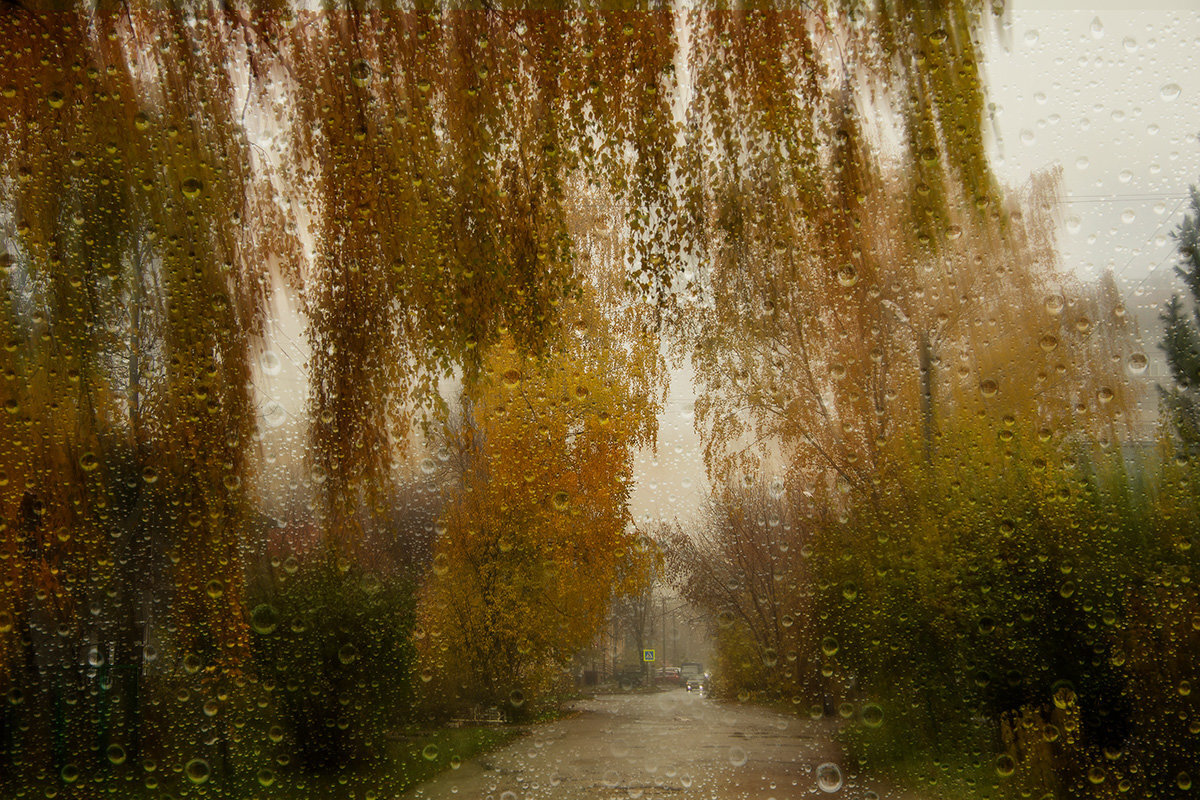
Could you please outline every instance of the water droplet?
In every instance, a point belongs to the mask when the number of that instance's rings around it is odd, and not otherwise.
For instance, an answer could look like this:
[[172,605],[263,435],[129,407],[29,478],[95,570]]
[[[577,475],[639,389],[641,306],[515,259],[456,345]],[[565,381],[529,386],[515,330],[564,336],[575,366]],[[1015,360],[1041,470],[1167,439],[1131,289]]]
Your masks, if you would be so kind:
[[258,781],[261,786],[266,787],[273,785],[276,779],[273,771],[265,767],[259,769],[256,776]]
[[202,181],[196,178],[187,178],[181,184],[181,190],[185,197],[189,199],[195,199],[200,196],[204,188]]
[[994,397],[998,392],[998,385],[996,381],[991,379],[987,379],[981,382],[980,387],[981,394],[986,398]]
[[736,767],[742,767],[747,763],[748,757],[746,750],[744,748],[737,746],[732,746],[729,751],[729,759],[731,764]]
[[127,757],[126,752],[122,746],[118,744],[112,744],[107,747],[106,754],[108,759],[112,764],[117,765],[124,763]]
[[434,761],[438,758],[439,750],[438,746],[434,744],[427,744],[422,750],[422,757],[428,761]]
[[863,724],[867,727],[874,729],[882,726],[884,719],[884,713],[882,708],[878,704],[869,703],[862,706],[861,716]]
[[1006,754],[997,757],[995,764],[996,773],[1001,777],[1009,777],[1014,773],[1016,765],[1012,757]]
[[278,375],[281,371],[282,367],[282,363],[278,355],[269,349],[261,353],[260,362],[263,373],[270,376]]
[[570,506],[568,494],[564,491],[559,491],[554,494],[552,498],[552,503],[555,510],[561,512],[566,512]]
[[853,287],[858,281],[858,276],[855,267],[851,265],[846,265],[837,271],[837,278],[839,283],[845,287]]
[[268,635],[272,633],[276,630],[278,622],[278,616],[274,608],[271,605],[263,603],[255,607],[251,614],[250,624],[252,629],[257,633],[263,635]]
[[816,776],[818,788],[822,791],[828,793],[836,793],[842,788],[843,782],[842,775],[839,767],[835,764],[831,762],[824,762],[816,768]]
[[1026,44],[1031,46],[1036,44],[1040,38],[1039,30],[1031,28],[1026,31],[1024,35],[1024,40]]
[[1061,313],[1065,305],[1065,300],[1061,294],[1051,294],[1045,298],[1045,307],[1048,312],[1055,315]]
[[1130,372],[1134,374],[1142,374],[1148,369],[1148,360],[1145,354],[1139,353],[1135,353],[1130,356],[1128,360],[1128,367]]
[[90,667],[100,667],[104,662],[104,656],[98,647],[93,647],[89,649],[87,656],[87,661]]
[[211,773],[211,769],[208,763],[204,759],[196,758],[187,762],[184,768],[185,777],[193,784],[199,785],[208,781]]
[[338,658],[341,664],[348,665],[354,662],[358,657],[358,651],[356,646],[351,643],[347,643],[340,648],[338,652]]
[[1160,92],[1161,97],[1167,102],[1171,102],[1177,99],[1181,93],[1181,88],[1179,84],[1175,83],[1169,83],[1162,86]]
[[1098,40],[1103,38],[1105,32],[1103,23],[1097,15],[1092,21],[1090,25],[1090,31],[1093,38]]
[[783,479],[777,475],[770,482],[768,491],[771,498],[775,500],[781,499],[785,491],[785,485]]
[[275,400],[269,400],[263,407],[262,415],[264,422],[268,428],[277,428],[284,424],[287,418],[287,412],[283,405]]
[[373,71],[369,63],[365,60],[359,59],[352,64],[350,70],[350,75],[354,83],[361,87],[365,87],[371,83]]

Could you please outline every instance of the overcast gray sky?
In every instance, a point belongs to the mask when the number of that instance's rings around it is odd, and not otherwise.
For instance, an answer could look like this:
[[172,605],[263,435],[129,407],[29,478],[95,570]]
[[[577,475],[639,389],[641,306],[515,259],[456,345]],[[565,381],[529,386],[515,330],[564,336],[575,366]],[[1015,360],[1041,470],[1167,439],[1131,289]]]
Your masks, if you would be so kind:
[[[1012,13],[1004,37],[990,37],[986,68],[999,136],[995,145],[996,168],[1004,181],[1017,186],[1033,171],[1056,163],[1062,165],[1066,200],[1061,245],[1064,265],[1091,276],[1109,268],[1132,288],[1151,270],[1169,264],[1173,250],[1169,236],[1182,214],[1188,185],[1200,179],[1200,60],[1200,3],[1139,3],[1140,11],[1079,9],[1079,4],[1046,1]],[[1032,6],[1073,7],[1077,10],[1035,11]],[[1098,8],[1131,7],[1132,3],[1104,3]]]

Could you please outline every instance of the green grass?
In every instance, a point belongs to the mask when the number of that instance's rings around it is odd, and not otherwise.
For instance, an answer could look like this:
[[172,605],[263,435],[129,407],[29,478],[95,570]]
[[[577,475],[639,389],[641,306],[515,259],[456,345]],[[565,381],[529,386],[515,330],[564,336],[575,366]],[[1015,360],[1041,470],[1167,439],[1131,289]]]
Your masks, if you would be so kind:
[[441,729],[428,733],[414,735],[392,743],[392,756],[396,771],[403,775],[407,782],[406,786],[413,786],[428,780],[456,764],[505,745],[520,735],[520,730],[510,727],[488,726]]

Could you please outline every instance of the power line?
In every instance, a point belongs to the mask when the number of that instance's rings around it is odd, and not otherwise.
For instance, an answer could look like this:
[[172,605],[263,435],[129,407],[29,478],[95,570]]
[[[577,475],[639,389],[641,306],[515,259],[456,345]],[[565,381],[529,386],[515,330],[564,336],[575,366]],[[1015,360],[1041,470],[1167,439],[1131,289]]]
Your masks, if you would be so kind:
[[[1173,210],[1166,215],[1156,228],[1142,243],[1139,248],[1149,243],[1178,212],[1185,199],[1180,199]],[[1138,255],[1135,251],[1116,274],[1115,277],[1120,277]]]
[[1080,195],[1061,199],[1061,203],[1109,203],[1118,201],[1129,202],[1148,202],[1160,200],[1186,200],[1187,195],[1169,194],[1155,194],[1135,195]]
[[[1149,278],[1161,266],[1177,254],[1171,252],[1148,270],[1141,280],[1133,287],[1125,293],[1122,299],[1124,305],[1128,300]],[[1181,198],[1174,209],[1167,215],[1156,229],[1145,241],[1148,242],[1177,214],[1186,199],[1186,196]],[[1116,275],[1114,279],[1121,276],[1136,257],[1132,254],[1131,257]]]
[[1146,275],[1126,293],[1122,300],[1123,304],[1127,300],[1130,295],[1135,292],[1156,272],[1159,266],[1161,266],[1170,259],[1177,256],[1173,253],[1165,257],[1156,264],[1150,268]]

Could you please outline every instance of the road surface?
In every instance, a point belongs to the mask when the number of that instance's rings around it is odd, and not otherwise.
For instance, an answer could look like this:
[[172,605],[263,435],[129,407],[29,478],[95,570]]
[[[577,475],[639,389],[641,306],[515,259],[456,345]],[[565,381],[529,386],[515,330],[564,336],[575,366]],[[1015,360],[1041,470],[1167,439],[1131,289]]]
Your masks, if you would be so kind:
[[444,773],[408,794],[411,800],[533,800],[544,798],[568,800],[650,800],[657,798],[728,800],[811,797],[844,799],[870,797],[869,787],[857,786],[830,764],[839,762],[839,750],[833,738],[834,722],[791,716],[757,707],[717,702],[680,689],[663,693],[604,695],[575,704],[573,716],[533,728],[532,732],[506,747]]

